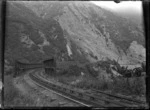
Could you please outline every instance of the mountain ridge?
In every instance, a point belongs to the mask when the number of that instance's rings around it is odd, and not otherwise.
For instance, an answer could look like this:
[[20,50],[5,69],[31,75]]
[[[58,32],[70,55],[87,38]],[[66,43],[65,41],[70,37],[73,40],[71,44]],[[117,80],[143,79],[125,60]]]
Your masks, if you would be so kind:
[[[129,63],[130,61],[135,63],[143,61],[144,56],[142,60],[137,58],[136,61],[132,61],[128,54],[132,42],[135,41],[138,43],[134,45],[145,45],[143,31],[135,24],[130,22],[126,19],[117,16],[112,13],[101,8],[91,3],[87,2],[81,2],[36,2],[31,3],[27,2],[9,2],[8,8],[8,26],[12,26],[7,29],[9,31],[9,35],[7,35],[8,39],[8,43],[9,42],[13,43],[6,46],[10,50],[5,53],[18,54],[17,50],[21,54],[13,57],[17,60],[19,56],[21,60],[23,56],[30,61],[38,61],[50,56],[56,56],[57,59],[61,61],[75,59],[73,60],[78,60],[94,62],[100,60],[108,58],[117,60],[120,55],[123,60],[119,62]],[[18,41],[18,43],[9,36],[15,36]],[[26,43],[31,48],[27,48],[27,46],[22,47],[23,43]],[[18,30],[21,32],[14,34],[14,32],[17,32]],[[17,48],[13,50],[10,49],[13,47]],[[27,52],[19,51],[23,49]],[[19,28],[15,30],[15,26]],[[20,45],[20,50],[17,46]],[[6,56],[11,56],[8,54],[6,54]],[[21,24],[18,23],[20,20]],[[16,24],[15,19],[17,22]],[[144,49],[144,47],[141,48]]]

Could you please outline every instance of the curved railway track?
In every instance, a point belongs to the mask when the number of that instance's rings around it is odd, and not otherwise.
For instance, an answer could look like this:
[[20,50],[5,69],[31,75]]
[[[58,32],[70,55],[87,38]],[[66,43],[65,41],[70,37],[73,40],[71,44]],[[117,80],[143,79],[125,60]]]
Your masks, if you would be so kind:
[[133,99],[123,96],[114,95],[113,93],[113,95],[109,93],[106,93],[102,91],[94,89],[92,89],[93,94],[98,94],[96,95],[102,94],[110,98],[115,98],[117,100],[118,98],[120,102],[124,102],[127,103],[140,105],[141,104],[145,104],[146,102],[145,101],[141,101],[139,100]]
[[123,97],[116,96],[111,94],[107,94],[101,91],[93,90],[91,91],[93,92],[82,92],[78,89],[80,88],[72,87],[68,85],[57,83],[52,82],[48,81],[40,76],[32,73],[29,74],[29,75],[32,80],[37,84],[40,86],[45,88],[51,90],[55,91],[57,94],[69,99],[84,106],[89,107],[121,107],[143,107],[140,105],[145,102],[142,102],[142,103],[134,100],[130,100]]
[[[48,83],[44,81],[43,80],[39,82],[39,78],[35,75],[32,74],[34,73],[29,73],[29,77],[32,79],[35,84],[43,88],[53,92],[53,93],[57,93],[56,94],[70,100],[82,106],[89,107],[91,107],[91,105],[81,102],[78,100],[71,97],[68,97],[68,95],[61,92],[60,90],[56,90],[56,88],[53,88],[53,87],[49,85],[49,81]],[[55,87],[57,86],[52,85]]]

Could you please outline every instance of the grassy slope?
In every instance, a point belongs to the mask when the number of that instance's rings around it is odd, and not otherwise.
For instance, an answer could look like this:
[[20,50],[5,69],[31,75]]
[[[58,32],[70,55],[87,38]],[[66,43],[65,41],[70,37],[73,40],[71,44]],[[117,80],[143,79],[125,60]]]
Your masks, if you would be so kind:
[[19,93],[21,92],[17,90],[19,89],[15,88],[15,86],[13,84],[13,79],[12,75],[9,75],[4,77],[5,78],[4,81],[5,82],[4,85],[5,89],[4,87],[4,103],[5,107],[15,106],[19,106],[19,105],[23,106],[28,105],[32,105],[33,104],[33,100],[30,99],[30,98],[23,95],[21,94],[23,93]]

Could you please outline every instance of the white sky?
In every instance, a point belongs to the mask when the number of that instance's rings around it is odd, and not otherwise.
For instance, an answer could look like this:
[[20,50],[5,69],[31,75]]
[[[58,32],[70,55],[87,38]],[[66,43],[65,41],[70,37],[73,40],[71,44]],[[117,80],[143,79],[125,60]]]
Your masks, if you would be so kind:
[[90,1],[93,3],[97,5],[102,7],[112,9],[114,10],[123,9],[121,10],[125,9],[129,9],[127,8],[131,9],[136,10],[141,13],[142,11],[142,2],[140,1],[123,1],[119,3],[115,3],[114,1]]

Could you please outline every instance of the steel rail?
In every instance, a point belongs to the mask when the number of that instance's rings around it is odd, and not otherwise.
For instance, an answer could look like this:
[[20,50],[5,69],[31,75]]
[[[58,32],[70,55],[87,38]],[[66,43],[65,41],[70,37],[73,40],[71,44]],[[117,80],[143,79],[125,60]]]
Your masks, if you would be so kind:
[[[123,102],[121,102],[120,99],[123,100],[121,98],[117,98],[117,100],[114,100],[114,97],[110,97],[109,95],[105,94],[105,92],[102,92],[101,95],[95,94],[93,94],[93,92],[86,91],[84,92],[85,94],[84,95],[88,97],[91,97],[96,99],[101,100],[107,103],[113,103],[121,107],[136,107],[138,106],[130,101],[130,103],[128,102],[129,103]],[[64,87],[67,87],[68,89],[71,88],[77,89],[75,88],[77,87],[73,86],[64,84],[62,84],[59,82],[56,83],[54,83],[58,85],[58,86],[62,85],[61,86],[67,85]],[[53,83],[55,82],[52,82],[48,80],[47,80],[40,74],[37,75],[37,76],[46,81],[52,83]],[[104,96],[108,98],[103,98]],[[58,83],[60,84],[57,84],[57,83]]]
[[[31,74],[29,75],[32,80],[33,80],[35,84],[50,91],[55,93],[56,94],[61,96],[74,102],[77,103],[86,107],[91,107],[91,105],[89,104],[84,103],[80,101],[70,97],[69,98],[67,94],[61,94],[63,93],[57,90],[57,92],[55,88],[53,88],[49,87],[49,85],[45,87],[45,85],[43,86],[44,85],[40,83],[40,85],[38,81],[40,80],[36,81],[38,80],[33,78],[37,78],[36,77],[32,75],[31,77]],[[53,86],[54,86],[54,85],[53,84]],[[53,90],[52,91],[52,89],[53,89]]]
[[44,81],[36,77],[32,74],[29,74],[29,76],[30,76],[32,80],[36,81],[36,82],[45,86],[47,87],[45,88],[48,88],[58,92],[62,94],[63,92],[63,95],[71,97],[71,99],[73,99],[86,104],[87,105],[89,105],[89,107],[93,107],[91,106],[96,107],[109,107],[107,104],[107,106],[94,101],[88,101],[91,99],[96,99],[92,96],[89,96],[88,99],[85,97],[84,93],[80,92],[81,91],[76,91],[72,89],[71,89],[68,87],[62,86],[62,85],[60,86],[56,84],[53,84],[49,82]]
[[94,90],[94,92],[107,95],[111,97],[115,97],[114,98],[126,100],[132,102],[139,104],[145,104],[147,102],[137,100],[135,99],[128,98],[124,96],[120,96],[116,95],[113,94],[112,96],[112,94],[101,91],[100,90],[92,89],[93,92]]
[[[108,102],[108,101],[114,103],[118,104],[119,105],[124,106],[125,104],[124,103],[125,103],[129,104],[133,104],[131,105],[137,107],[136,105],[139,105],[147,103],[143,101],[136,100],[129,98],[123,96],[113,95],[109,93],[106,93],[106,92],[94,89],[91,89],[93,90],[89,92],[87,91],[84,92],[89,94],[87,95],[91,95],[91,94],[96,96],[96,98],[99,98],[100,96],[100,99],[105,101]],[[111,100],[104,99],[103,100],[102,95],[106,95],[105,96],[109,98],[107,99],[113,99],[111,98],[116,99],[117,99],[117,101],[115,100],[111,101]],[[53,83],[45,79],[42,75],[37,75],[41,77],[39,78],[43,78],[42,79],[51,83]],[[75,86],[70,86],[70,88],[74,87],[75,89]],[[65,85],[67,84],[63,84],[61,85]],[[122,103],[120,102],[123,102],[123,105]],[[128,106],[130,105],[125,105],[127,106]],[[68,84],[67,86],[69,86]]]
[[[77,98],[78,96],[78,99],[84,101],[85,103],[85,98],[87,102],[87,98],[89,103],[89,104],[93,104],[94,106],[97,105],[103,107],[137,107],[137,106],[129,104],[122,103],[117,101],[107,99],[103,97],[99,98],[101,97],[98,97],[88,94],[72,89],[69,88],[71,87],[62,85],[61,86],[58,84],[54,84],[48,81],[44,81],[40,79],[42,78],[39,79],[39,77],[32,74],[32,76],[30,75],[32,77],[36,78],[38,81],[36,82],[42,81],[43,84],[44,82],[43,86],[44,84],[45,86],[45,82],[50,88],[51,85],[51,88],[62,93],[64,93],[68,96],[69,93],[71,96],[75,96]],[[103,104],[97,103],[100,101],[102,103],[103,101]],[[53,85],[53,88],[52,87]]]

